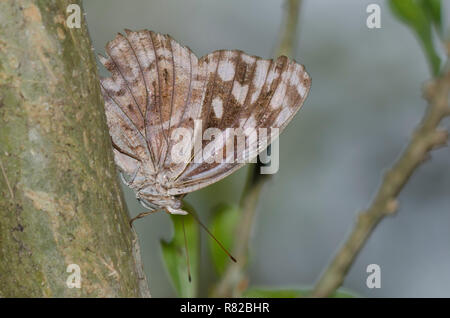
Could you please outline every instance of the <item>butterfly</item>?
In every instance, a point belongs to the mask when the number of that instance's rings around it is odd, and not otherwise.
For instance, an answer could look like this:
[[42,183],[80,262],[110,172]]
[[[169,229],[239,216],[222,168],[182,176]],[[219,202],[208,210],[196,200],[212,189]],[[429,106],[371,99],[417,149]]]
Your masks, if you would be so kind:
[[[108,126],[112,142],[115,161],[127,186],[134,190],[141,203],[151,211],[139,214],[135,219],[159,210],[174,214],[188,214],[182,207],[181,198],[188,193],[201,189],[226,177],[255,157],[269,145],[286,126],[304,103],[311,86],[311,79],[303,66],[282,55],[273,61],[250,55],[238,50],[219,50],[199,58],[187,47],[179,44],[172,37],[146,30],[137,31],[125,30],[125,35],[119,34],[106,45],[106,57],[99,54],[99,59],[112,76],[100,79]],[[268,137],[248,140],[239,147],[234,142],[236,136],[228,133],[229,128],[245,131],[260,129],[270,129],[276,131]],[[213,144],[203,135],[212,129],[223,134]],[[180,132],[186,132],[192,142],[179,143]],[[175,160],[179,151],[185,160]],[[198,154],[204,154],[203,159],[196,160]],[[210,160],[223,156],[227,160]],[[211,150],[205,155],[205,148]]]

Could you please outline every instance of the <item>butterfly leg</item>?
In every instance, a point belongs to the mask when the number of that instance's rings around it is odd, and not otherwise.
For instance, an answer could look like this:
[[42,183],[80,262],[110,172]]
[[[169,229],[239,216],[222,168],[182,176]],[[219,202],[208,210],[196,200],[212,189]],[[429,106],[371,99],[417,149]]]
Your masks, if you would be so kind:
[[138,219],[154,213],[159,212],[159,210],[151,210],[153,211],[149,211],[143,212],[139,214],[135,217],[131,219],[129,223],[131,228],[133,223],[133,222]]

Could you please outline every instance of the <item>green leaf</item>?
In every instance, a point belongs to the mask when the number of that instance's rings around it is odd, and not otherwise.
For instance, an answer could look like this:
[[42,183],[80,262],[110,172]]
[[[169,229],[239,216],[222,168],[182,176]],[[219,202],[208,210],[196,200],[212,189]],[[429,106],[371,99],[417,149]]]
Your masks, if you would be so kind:
[[432,36],[431,20],[427,12],[421,4],[421,0],[390,0],[389,3],[392,11],[399,19],[405,23],[415,32],[421,43],[426,55],[432,71],[433,75],[437,75],[439,72],[441,61],[435,50],[433,43]]
[[441,0],[421,0],[421,4],[428,16],[435,26],[438,32],[442,35],[443,29],[442,23],[441,8]]
[[[161,241],[161,245],[164,263],[179,297],[195,297],[197,293],[199,277],[199,261],[200,251],[199,228],[197,223],[193,217],[189,215],[170,215],[174,228],[174,236],[170,242]],[[183,222],[185,227],[192,281],[189,283],[188,274],[185,244],[185,239],[183,229]],[[193,208],[184,203],[183,209],[191,213],[195,213]]]
[[[213,210],[213,217],[210,230],[215,237],[222,243],[225,248],[229,251],[233,248],[235,231],[239,218],[240,213],[238,208],[227,204],[222,204]],[[209,239],[209,245],[210,251],[215,270],[219,275],[223,274],[230,259],[213,239]]]
[[[243,297],[252,298],[296,298],[307,297],[311,292],[311,290],[301,289],[266,289],[252,288],[247,290],[243,293]],[[330,298],[350,298],[357,297],[356,294],[346,291],[339,290],[333,294]]]

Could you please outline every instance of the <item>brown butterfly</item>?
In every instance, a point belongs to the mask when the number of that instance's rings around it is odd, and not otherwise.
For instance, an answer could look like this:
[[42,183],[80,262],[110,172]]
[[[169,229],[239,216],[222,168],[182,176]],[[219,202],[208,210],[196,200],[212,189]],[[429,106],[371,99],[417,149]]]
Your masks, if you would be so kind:
[[[264,149],[289,122],[305,101],[312,81],[303,66],[283,56],[274,61],[248,55],[240,50],[219,50],[198,59],[190,49],[181,45],[167,35],[158,34],[148,30],[136,31],[126,30],[126,36],[119,34],[105,46],[108,57],[100,56],[101,63],[111,72],[111,77],[101,79],[101,84],[108,124],[113,143],[115,160],[128,186],[134,190],[138,199],[152,211],[141,213],[138,218],[159,210],[174,214],[187,214],[182,208],[181,197],[188,193],[202,188],[224,178],[241,167]],[[173,133],[188,130],[193,140],[197,140],[211,127],[224,133],[222,142],[216,143],[208,158],[226,153],[227,147],[234,151],[230,160],[194,160],[198,152],[208,147],[208,140],[200,139],[200,147],[195,147],[194,143],[187,143],[184,148],[184,160],[174,160],[174,151],[179,144]],[[239,148],[233,143],[235,136],[230,136],[225,133],[228,128],[242,129],[277,128],[277,132],[262,140],[248,142]]]

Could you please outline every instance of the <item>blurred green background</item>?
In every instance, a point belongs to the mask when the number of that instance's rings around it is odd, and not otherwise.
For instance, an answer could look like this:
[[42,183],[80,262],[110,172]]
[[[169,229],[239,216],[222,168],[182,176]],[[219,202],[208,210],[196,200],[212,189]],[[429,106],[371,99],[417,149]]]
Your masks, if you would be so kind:
[[[426,103],[421,97],[421,86],[431,75],[424,53],[410,29],[394,18],[386,1],[339,0],[304,0],[301,8],[296,49],[293,57],[305,66],[313,80],[311,92],[305,104],[280,138],[280,170],[265,186],[261,195],[251,239],[249,273],[250,285],[276,288],[312,286],[353,226],[357,212],[367,206],[380,181],[382,171],[396,159],[425,110]],[[394,217],[385,219],[375,231],[346,278],[344,287],[363,297],[450,297],[450,151],[449,147],[433,152],[432,159],[418,170],[399,197],[400,209]],[[272,58],[276,50],[282,20],[283,2],[276,0],[230,0],[222,1],[200,0],[91,0],[83,2],[95,51],[103,54],[105,44],[125,28],[152,30],[170,35],[200,56],[217,49],[237,49],[266,58]],[[140,239],[145,269],[153,297],[175,297],[176,293],[163,263],[160,240],[170,240],[173,234],[172,224],[167,214],[159,213],[135,222]],[[223,202],[237,204],[245,182],[247,166],[224,180],[187,196],[186,201],[192,205],[205,223],[209,223],[212,208]],[[211,283],[218,278],[212,268],[208,247],[210,237],[201,232],[202,256],[200,267],[200,296],[206,296]],[[366,24],[366,6],[374,2],[381,6],[381,29],[367,29]],[[381,289],[366,288],[366,266],[373,263],[381,266]],[[127,203],[132,215],[145,211],[135,198],[134,192],[124,187]],[[444,26],[450,14],[450,1],[443,1]],[[107,72],[101,68],[101,75],[106,76]]]

